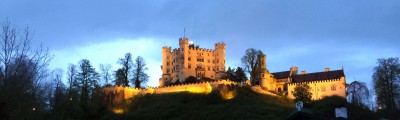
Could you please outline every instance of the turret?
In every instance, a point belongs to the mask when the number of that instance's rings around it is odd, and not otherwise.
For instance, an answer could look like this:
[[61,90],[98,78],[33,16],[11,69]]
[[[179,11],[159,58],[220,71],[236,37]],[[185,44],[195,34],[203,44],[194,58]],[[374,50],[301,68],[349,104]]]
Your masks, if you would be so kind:
[[159,79],[160,85],[161,86],[165,85],[166,82],[167,84],[167,81],[171,79],[172,65],[173,57],[172,59],[171,52],[171,47],[165,46],[163,47],[162,48],[162,63],[161,67],[162,71],[162,78]]
[[183,38],[179,38],[179,44],[181,49],[186,47],[186,45],[187,47],[189,43],[188,38],[184,37]]
[[260,68],[261,72],[267,71],[266,70],[266,55],[262,54],[259,54],[258,56],[259,60],[258,58],[260,64]]
[[226,46],[224,42],[219,42],[215,44],[215,52],[214,50],[215,58],[215,62],[216,68],[217,66],[219,67],[215,69],[218,75],[216,75],[218,79],[219,77],[220,79],[221,74],[218,74],[219,73],[221,73],[225,71],[225,61],[226,63],[225,58],[226,58],[225,55]]
[[180,73],[177,74],[180,74],[178,80],[179,78],[180,82],[183,82],[185,80],[188,73],[187,71],[188,67],[188,56],[189,58],[188,54],[189,44],[189,39],[185,37],[181,38],[179,38],[179,46],[180,46],[179,50],[178,54],[179,52],[179,62],[177,63],[180,68]]

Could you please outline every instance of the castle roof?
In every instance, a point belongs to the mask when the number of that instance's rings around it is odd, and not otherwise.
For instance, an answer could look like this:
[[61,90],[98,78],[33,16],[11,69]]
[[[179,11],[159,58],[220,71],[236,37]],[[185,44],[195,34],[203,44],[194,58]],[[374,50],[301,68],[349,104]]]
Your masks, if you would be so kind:
[[274,78],[279,79],[287,78],[290,77],[290,71],[284,71],[280,72],[270,73],[274,75]]
[[292,83],[306,82],[315,81],[325,80],[336,79],[340,79],[341,77],[345,77],[344,72],[343,70],[336,70],[332,71],[320,72],[304,74],[294,75],[291,76],[292,80]]

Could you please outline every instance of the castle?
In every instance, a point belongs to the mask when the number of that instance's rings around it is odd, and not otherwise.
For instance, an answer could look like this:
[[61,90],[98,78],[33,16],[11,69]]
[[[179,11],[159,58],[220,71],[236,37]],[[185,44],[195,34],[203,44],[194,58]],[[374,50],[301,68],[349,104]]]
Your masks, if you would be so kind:
[[187,77],[191,76],[195,77],[198,79],[209,78],[207,79],[217,80],[224,74],[225,70],[225,43],[221,42],[215,44],[215,50],[210,49],[200,48],[199,45],[195,45],[185,37],[179,39],[179,48],[171,50],[171,47],[165,46],[162,49],[162,63],[161,67],[162,71],[162,78],[159,79],[160,86],[164,86],[169,85],[173,83],[180,82],[180,83],[184,82]]
[[344,69],[331,71],[330,68],[325,68],[324,72],[306,73],[305,69],[300,75],[298,72],[298,67],[292,67],[287,71],[271,73],[266,68],[266,55],[259,55],[259,63],[261,63],[259,76],[256,77],[256,85],[258,85],[265,90],[269,91],[278,92],[284,92],[290,98],[294,99],[295,97],[293,96],[294,90],[297,84],[307,84],[311,88],[310,92],[312,93],[312,100],[316,100],[321,99],[327,96],[337,95],[342,97],[346,97],[346,81],[344,71]]
[[[185,37],[179,39],[179,45],[180,47],[171,51],[171,47],[166,46],[162,48],[162,63],[161,67],[162,71],[162,76],[159,80],[161,86],[167,86],[178,81],[182,83],[187,78],[190,76],[194,76],[198,79],[206,78],[210,78],[214,80],[219,80],[221,76],[225,73],[225,43],[221,42],[215,44],[215,50],[200,48],[192,43]],[[343,68],[340,70],[335,70],[331,71],[328,67],[323,72],[307,73],[303,70],[299,75],[297,67],[292,67],[287,71],[271,73],[269,71],[266,67],[266,55],[262,54],[258,56],[260,65],[259,69],[260,71],[259,75],[255,79],[256,86],[258,86],[267,91],[276,92],[283,92],[290,98],[294,98],[293,93],[297,84],[307,84],[310,86],[313,100],[321,99],[326,96],[338,95],[339,96],[346,97],[346,81]]]

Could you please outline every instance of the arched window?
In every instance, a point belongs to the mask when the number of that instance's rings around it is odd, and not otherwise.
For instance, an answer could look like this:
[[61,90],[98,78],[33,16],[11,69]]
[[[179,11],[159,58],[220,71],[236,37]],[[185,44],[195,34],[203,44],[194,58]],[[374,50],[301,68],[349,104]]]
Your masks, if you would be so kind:
[[336,91],[336,85],[332,85],[331,87],[331,91]]
[[278,92],[281,92],[282,91],[281,88],[278,88]]

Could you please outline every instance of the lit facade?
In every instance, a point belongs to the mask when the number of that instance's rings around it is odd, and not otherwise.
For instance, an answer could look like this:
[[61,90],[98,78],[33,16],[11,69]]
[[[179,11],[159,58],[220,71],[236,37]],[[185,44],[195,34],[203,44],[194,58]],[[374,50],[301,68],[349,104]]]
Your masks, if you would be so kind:
[[305,70],[298,74],[298,67],[291,67],[289,71],[285,71],[273,73],[270,73],[266,68],[266,55],[259,55],[261,66],[261,71],[260,76],[257,77],[256,84],[259,84],[262,89],[275,92],[283,92],[287,94],[289,98],[295,99],[294,95],[293,97],[294,89],[297,84],[306,84],[311,87],[310,91],[312,94],[312,100],[316,100],[321,99],[327,96],[337,95],[342,97],[346,97],[346,81],[344,71],[343,69],[339,70],[335,70],[331,71],[328,67],[322,72],[308,73],[307,74]]
[[162,76],[159,80],[161,86],[168,85],[172,83],[176,83],[179,79],[179,82],[183,83],[187,77],[191,76],[198,78],[196,79],[210,78],[208,79],[218,80],[225,71],[225,50],[226,48],[225,43],[221,42],[215,44],[215,50],[210,49],[200,48],[199,45],[194,45],[193,43],[189,42],[188,38],[184,37],[179,39],[179,48],[172,49],[168,46],[164,46],[162,49],[162,63],[161,67],[162,71]]

